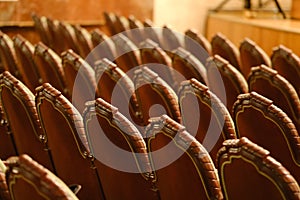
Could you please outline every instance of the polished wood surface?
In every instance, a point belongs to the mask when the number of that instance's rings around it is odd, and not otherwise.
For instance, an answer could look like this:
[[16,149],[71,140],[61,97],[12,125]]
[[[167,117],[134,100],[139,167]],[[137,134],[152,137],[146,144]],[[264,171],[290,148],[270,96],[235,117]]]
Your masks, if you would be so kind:
[[208,14],[205,35],[209,40],[218,32],[220,32],[227,36],[235,45],[239,46],[242,40],[246,37],[248,37],[257,43],[264,50],[270,55],[272,51],[272,48],[281,44],[282,44],[293,50],[296,54],[300,54],[300,20],[284,19],[279,15],[272,13],[267,14],[257,13],[255,18],[246,18],[243,13],[239,12],[222,12],[214,13],[212,12]]

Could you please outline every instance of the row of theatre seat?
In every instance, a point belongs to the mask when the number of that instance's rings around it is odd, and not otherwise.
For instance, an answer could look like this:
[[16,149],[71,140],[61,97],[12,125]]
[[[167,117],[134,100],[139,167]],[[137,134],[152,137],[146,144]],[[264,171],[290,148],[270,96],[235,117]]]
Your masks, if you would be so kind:
[[[144,25],[152,31],[146,31],[149,35],[143,35],[141,30],[140,38],[128,31],[123,34],[116,34],[127,29],[116,28],[127,19],[110,13],[105,13],[106,25],[111,37],[98,30],[94,30],[91,34],[83,28],[43,17],[33,16],[42,39],[52,49],[41,43],[33,46],[20,35],[12,40],[2,32],[0,39],[1,45],[0,52],[3,69],[0,79],[2,119],[1,152],[2,160],[12,155],[27,154],[51,171],[68,185],[80,185],[81,189],[76,193],[79,199],[252,199],[300,199],[299,180],[300,153],[299,122],[299,98],[296,90],[284,77],[270,67],[270,63],[259,63],[252,68],[248,78],[242,75],[241,64],[235,66],[225,54],[214,55],[214,38],[211,44],[206,41],[204,46],[197,51],[187,45],[175,46],[187,38],[175,40],[178,36],[172,29],[165,27],[160,31],[151,27],[151,23],[145,20]],[[15,184],[25,180],[31,183],[36,183],[26,176],[11,172],[16,164],[31,159],[23,155],[18,162],[13,158],[3,162],[9,167],[6,171],[8,190],[15,199],[25,199],[32,198],[33,193],[24,186]],[[78,50],[86,46],[78,41],[86,41],[94,47],[85,52]],[[232,44],[228,45],[228,40],[224,39],[225,43],[217,46],[218,51],[225,46],[224,50],[232,49]],[[192,31],[186,31],[198,41],[206,39]],[[63,23],[67,28],[67,36],[58,32]],[[131,16],[127,24],[143,24]],[[64,190],[56,193],[67,199],[62,193],[71,194],[65,185]],[[73,39],[73,50],[69,50],[72,46],[68,37]],[[115,145],[123,151],[112,150]],[[48,189],[44,188],[38,191],[46,195],[43,191]],[[59,197],[49,195],[53,200]],[[217,34],[215,38],[221,38],[221,34]],[[114,144],[107,143],[107,138]],[[243,60],[240,55],[237,60]]]

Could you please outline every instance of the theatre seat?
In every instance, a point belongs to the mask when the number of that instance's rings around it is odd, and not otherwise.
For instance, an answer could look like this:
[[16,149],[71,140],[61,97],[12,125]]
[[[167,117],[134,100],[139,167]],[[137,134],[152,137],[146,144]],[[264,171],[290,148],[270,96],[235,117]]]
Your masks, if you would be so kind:
[[3,69],[0,69],[0,73],[2,73],[4,70],[9,71],[9,72],[20,80],[22,80],[22,77],[19,70],[17,60],[16,53],[14,47],[13,42],[10,37],[6,34],[0,31],[0,56],[1,62],[3,66]]
[[92,67],[84,60],[80,56],[73,52],[73,50],[69,49],[61,54],[62,64],[65,76],[66,84],[66,89],[68,90],[68,94],[70,94],[70,99],[72,103],[78,110],[82,114],[85,107],[85,103],[88,101],[94,100],[98,95],[95,77],[95,73]]
[[18,63],[19,70],[22,75],[22,79],[25,85],[34,93],[36,87],[40,85],[41,83],[41,78],[36,65],[33,58],[34,56],[34,46],[27,40],[20,35],[18,33],[13,39],[14,46]]
[[29,199],[42,200],[79,200],[76,196],[62,180],[43,166],[32,159],[32,158],[25,154],[18,157],[11,157],[5,161],[7,167],[6,174],[6,178],[10,194],[12,199],[17,200]]
[[173,79],[176,81],[178,86],[182,81],[187,80],[194,78],[206,85],[207,83],[207,77],[205,65],[200,62],[197,58],[188,51],[180,47],[179,47],[172,52],[172,65],[174,72],[172,73],[174,77]]
[[135,75],[133,80],[135,87],[135,91],[137,96],[138,102],[141,108],[142,117],[143,121],[143,125],[146,126],[149,122],[148,123],[149,118],[162,115],[162,114],[166,114],[176,121],[180,123],[181,121],[181,116],[179,108],[178,99],[177,95],[171,87],[162,79],[158,75],[145,66],[135,71]]
[[284,199],[295,200],[300,198],[300,191],[298,183],[295,179],[283,165],[273,158],[272,153],[246,138],[245,136],[244,138],[224,141],[224,147],[219,151],[218,158],[218,164],[217,166],[223,193],[226,199],[233,199],[254,200],[252,199],[262,200],[266,199],[279,200]]
[[[95,62],[96,61],[105,58],[109,59],[110,60],[114,60],[116,55],[116,51],[114,42],[103,32],[99,29],[93,29],[91,33],[91,39],[94,47],[92,53]],[[92,64],[91,64],[92,66],[94,65]]]
[[126,73],[128,72],[130,77],[131,78],[132,78],[133,72],[132,70],[134,70],[139,67],[141,63],[140,56],[140,52],[138,48],[129,38],[122,34],[118,34],[112,37],[112,39],[116,48],[116,57],[114,60],[117,65]]
[[275,106],[271,100],[255,92],[239,95],[238,98],[233,107],[233,114],[238,138],[242,137],[246,137],[260,146],[270,151],[271,155],[287,169],[295,178],[299,183],[300,179],[300,142],[300,138],[295,126],[290,118],[279,107]]
[[262,48],[255,43],[255,42],[248,38],[245,38],[241,43],[239,47],[241,64],[241,68],[240,69],[245,78],[248,78],[248,76],[251,70],[251,66],[252,67],[258,66],[263,64],[267,66],[271,67],[271,62],[270,58]]
[[137,97],[135,93],[135,88],[132,80],[115,64],[108,59],[104,58],[105,59],[100,60],[95,63],[95,73],[97,85],[97,91],[99,92],[99,96],[107,102],[118,108],[119,111],[132,122],[138,124],[136,125],[141,125],[142,123],[141,108],[138,102]]
[[76,38],[77,43],[76,45],[78,48],[78,54],[84,59],[90,54],[93,49],[93,46],[90,33],[84,28],[79,25],[74,25],[73,27]]
[[146,65],[152,70],[159,75],[162,79],[168,83],[171,87],[174,86],[174,81],[172,73],[172,61],[171,59],[165,51],[156,43],[150,39],[146,39],[146,40],[140,43],[140,50],[141,60],[142,64]]
[[64,73],[62,65],[61,58],[51,49],[42,43],[40,42],[35,45],[34,56],[34,61],[36,64],[37,68],[42,80],[42,83],[49,83],[53,85],[54,87],[63,92],[63,94],[69,98],[70,96],[66,88],[66,82]]
[[156,186],[147,152],[146,145],[142,136],[136,127],[123,115],[119,112],[117,108],[100,98],[88,103],[84,115],[85,128],[91,151],[95,159],[95,165],[98,171],[102,186],[106,199],[111,199],[138,200],[142,199],[149,200],[160,200],[158,188]]
[[212,55],[216,55],[216,54],[222,57],[228,61],[232,65],[240,71],[241,71],[240,54],[239,50],[226,36],[219,32],[215,34],[211,40],[212,51]]
[[205,199],[209,200],[214,199],[224,199],[221,190],[219,179],[214,164],[207,151],[184,127],[166,115],[154,118],[151,118],[149,124],[146,128],[145,134],[148,139],[147,146],[151,161],[151,163],[155,173],[155,179],[160,192],[161,199],[165,199],[180,200],[184,199],[188,200],[199,199]]
[[214,55],[208,59],[206,64],[208,84],[207,84],[210,90],[211,91],[218,96],[218,97],[223,103],[227,108],[231,115],[232,107],[237,98],[239,94],[248,93],[248,87],[247,80],[243,76],[240,71],[239,71],[233,66],[229,62],[218,55]]
[[184,48],[188,51],[192,53],[199,61],[205,65],[206,61],[206,60],[211,53],[211,45],[209,41],[200,33],[197,33],[197,31],[193,29],[187,29],[189,30],[185,31],[184,44],[185,42]]
[[191,79],[183,82],[181,84],[178,95],[180,110],[182,118],[182,124],[186,127],[187,131],[195,137],[208,151],[214,163],[216,160],[217,152],[222,145],[223,141],[227,139],[232,139],[236,138],[235,127],[234,123],[231,117],[229,112],[224,105],[215,94],[210,91],[207,87],[195,79]]
[[67,185],[78,184],[83,186],[77,195],[79,199],[94,200],[104,200],[104,197],[97,170],[93,163],[94,159],[90,152],[82,118],[77,109],[64,97],[62,93],[48,83],[46,83],[37,88],[36,101],[36,105],[39,119],[40,119],[42,128],[45,131],[47,143],[52,155],[53,161],[55,167],[56,175],[62,179]]
[[284,111],[289,117],[293,122],[299,133],[300,129],[300,100],[294,87],[282,76],[275,70],[271,69],[271,68],[264,65],[261,65],[256,67],[252,67],[248,79],[249,90],[254,91],[272,100],[274,104]]
[[294,53],[291,49],[289,49],[283,45],[279,45],[279,46],[273,48],[273,51],[271,57],[272,67],[281,75],[285,78],[293,85],[296,90],[298,94],[299,97],[300,95],[300,60],[299,56]]
[[54,166],[52,165],[52,161],[51,154],[48,147],[46,138],[41,126],[39,119],[37,115],[37,111],[35,105],[35,97],[33,93],[21,82],[9,73],[10,72],[4,71],[0,76],[0,91],[1,105],[5,119],[7,123],[7,128],[13,138],[13,142],[15,146],[17,154],[27,154],[39,162],[50,170],[54,172]]

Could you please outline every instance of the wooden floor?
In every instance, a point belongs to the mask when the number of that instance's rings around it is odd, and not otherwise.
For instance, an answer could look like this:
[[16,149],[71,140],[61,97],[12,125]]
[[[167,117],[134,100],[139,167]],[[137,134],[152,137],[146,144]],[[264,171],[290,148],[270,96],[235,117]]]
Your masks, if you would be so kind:
[[273,13],[266,14],[258,13],[255,18],[246,18],[243,12],[212,12],[208,14],[206,27],[205,32],[205,36],[210,40],[216,32],[221,32],[227,36],[232,42],[238,46],[242,40],[246,37],[248,37],[254,41],[260,46],[269,54],[272,52],[272,48],[281,44],[282,44],[293,50],[296,54],[300,55],[300,20],[283,19],[281,15]]

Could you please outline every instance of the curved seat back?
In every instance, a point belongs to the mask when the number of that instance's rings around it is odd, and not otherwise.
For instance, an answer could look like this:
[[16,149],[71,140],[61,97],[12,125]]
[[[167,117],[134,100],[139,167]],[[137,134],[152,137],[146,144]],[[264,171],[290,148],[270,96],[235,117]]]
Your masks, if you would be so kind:
[[95,73],[92,67],[86,62],[78,55],[69,49],[61,54],[62,64],[65,76],[66,83],[66,87],[70,96],[71,101],[72,99],[72,104],[76,107],[78,111],[82,114],[85,107],[85,102],[93,100],[98,96],[97,89],[95,77]]
[[80,184],[82,187],[78,194],[78,198],[83,199],[104,199],[98,174],[93,162],[93,157],[90,152],[82,118],[80,114],[74,106],[56,89],[49,84],[45,83],[37,89],[36,104],[38,115],[43,129],[46,134],[47,141],[53,160],[57,175],[68,185],[75,184]]
[[240,72],[227,61],[218,55],[214,55],[214,56],[209,58],[206,65],[207,72],[208,86],[211,91],[218,96],[218,97],[226,106],[228,110],[231,114],[233,104],[237,99],[238,94],[248,93],[248,85],[246,80]]
[[134,85],[131,79],[115,64],[107,59],[103,59],[95,62],[95,69],[97,84],[97,89],[99,93],[99,96],[107,102],[118,108],[120,112],[133,122],[139,125],[141,124],[141,109],[136,96],[135,91]]
[[151,118],[149,125],[146,128],[145,132],[148,139],[147,146],[155,174],[155,178],[160,192],[161,199],[170,199],[174,200],[191,199],[223,199],[223,195],[221,189],[217,173],[214,164],[205,148],[191,135],[186,130],[184,127],[167,116],[165,115],[155,118]]
[[224,147],[219,151],[218,158],[218,170],[221,184],[226,199],[243,199],[247,200],[258,199],[300,199],[300,191],[298,183],[290,173],[277,161],[269,154],[271,153],[244,137],[240,139],[228,140],[224,142]]
[[180,47],[173,51],[172,62],[172,66],[174,71],[173,74],[174,78],[173,78],[178,84],[179,85],[182,81],[187,80],[194,78],[206,85],[207,83],[207,78],[206,69],[205,67],[196,57],[186,50]]
[[20,154],[28,154],[50,170],[54,171],[54,167],[52,164],[51,155],[47,145],[47,141],[38,118],[37,111],[35,105],[35,97],[31,91],[21,82],[14,77],[8,72],[6,71],[0,75],[0,91],[1,105],[6,119],[8,124],[8,129],[11,133],[15,144],[17,153]]
[[27,155],[23,154],[18,157],[12,157],[5,161],[7,166],[6,175],[7,182],[9,190],[11,195],[11,199],[18,200],[25,199],[46,200],[79,200],[76,196],[63,181],[54,174],[37,162]]
[[173,87],[174,83],[172,72],[172,61],[171,59],[163,49],[158,46],[158,44],[149,39],[147,39],[141,43],[140,44],[140,48],[141,60],[142,64],[146,65],[152,70],[156,73],[165,81],[171,86]]
[[41,79],[36,65],[33,58],[34,56],[34,46],[27,40],[20,35],[16,35],[13,39],[16,56],[18,60],[18,65],[20,72],[22,75],[22,79],[25,85],[33,92],[35,91],[35,88],[41,84]]
[[35,62],[42,80],[42,83],[49,83],[59,90],[59,91],[63,92],[65,96],[69,97],[68,91],[66,89],[66,82],[64,73],[61,61],[61,58],[51,49],[42,43],[40,41],[39,43],[35,45],[34,58],[34,62]]
[[260,146],[270,151],[275,159],[284,165],[291,174],[299,181],[300,175],[300,138],[295,126],[292,121],[281,109],[274,105],[271,100],[255,92],[239,95],[238,99],[233,107],[234,119],[236,126],[236,130],[238,137],[246,137]]
[[234,123],[231,117],[229,112],[224,105],[215,94],[214,94],[204,85],[195,79],[191,79],[181,83],[178,96],[180,108],[182,119],[182,124],[186,127],[187,131],[193,135],[208,151],[214,162],[216,161],[217,152],[222,145],[223,141],[227,139],[231,139],[236,138],[235,128]]
[[230,40],[226,38],[226,36],[220,33],[218,33],[214,35],[211,41],[212,51],[212,55],[216,55],[216,54],[222,57],[227,60],[231,64],[240,71],[241,71],[240,60],[240,55],[239,50]]
[[178,99],[177,95],[171,87],[155,73],[147,67],[143,67],[135,71],[135,75],[133,80],[138,101],[141,108],[143,121],[143,126],[147,125],[150,117],[159,116],[163,114],[166,114],[176,121],[181,123],[181,116],[179,108]]
[[269,57],[264,50],[253,41],[251,39],[247,38],[245,38],[241,43],[239,49],[240,53],[241,67],[241,71],[245,78],[247,78],[251,70],[251,67],[259,66],[259,65],[263,64],[267,66],[271,66],[271,61]]
[[91,151],[95,158],[95,165],[99,173],[106,199],[127,199],[138,200],[142,199],[153,200],[158,199],[159,195],[153,179],[152,172],[147,152],[145,143],[138,129],[123,115],[119,112],[117,108],[108,103],[102,99],[99,98],[94,101],[88,103],[87,109],[84,115],[85,128],[88,138]]
[[298,131],[300,131],[300,100],[293,86],[282,76],[278,74],[278,72],[266,66],[262,65],[261,66],[253,67],[249,75],[248,80],[249,90],[254,91],[272,100],[274,104],[284,111],[289,117],[292,120]]
[[296,90],[298,94],[299,97],[300,95],[300,60],[299,56],[294,53],[289,49],[282,45],[277,46],[279,47],[274,48],[271,57],[272,67],[281,75],[285,78],[293,85]]
[[3,66],[3,69],[0,69],[1,74],[4,70],[11,72],[10,73],[19,79],[22,80],[22,77],[19,70],[17,60],[16,53],[14,47],[13,42],[10,37],[6,34],[0,31],[0,56],[1,62]]

